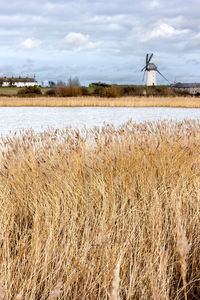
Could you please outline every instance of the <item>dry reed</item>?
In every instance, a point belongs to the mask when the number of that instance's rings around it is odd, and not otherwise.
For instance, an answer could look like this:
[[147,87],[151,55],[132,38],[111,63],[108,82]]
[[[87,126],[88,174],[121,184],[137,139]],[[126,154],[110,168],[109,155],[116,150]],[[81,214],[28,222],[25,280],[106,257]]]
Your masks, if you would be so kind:
[[50,293],[49,298],[48,296],[48,300],[54,300],[59,299],[57,298],[61,295],[62,291],[63,283],[62,281],[59,281],[54,288]]
[[196,108],[200,108],[200,99],[197,97],[140,97],[136,97],[128,96],[130,97],[110,98],[101,98],[89,96],[81,97],[73,97],[69,98],[65,97],[46,97],[30,98],[10,97],[10,98],[1,96],[0,99],[0,107],[13,106],[13,107],[28,106],[54,107],[80,107],[84,106],[111,107],[175,107]]
[[[160,299],[165,300],[198,299],[200,292],[200,239],[199,234],[200,180],[200,121],[185,121],[179,122],[146,122],[139,124],[129,122],[117,128],[111,125],[106,125],[100,129],[96,127],[90,130],[73,130],[69,128],[61,130],[52,130],[36,133],[32,130],[26,131],[1,138],[0,163],[0,276],[3,280],[0,291],[1,296],[9,300],[21,297],[25,300],[69,299],[109,299],[113,297],[123,300],[139,300]],[[182,227],[178,226],[177,219],[179,215]],[[189,254],[188,240],[191,244]]]
[[183,283],[184,294],[185,300],[187,300],[187,284],[186,280],[187,268],[187,256],[190,249],[190,245],[188,243],[185,231],[181,223],[180,218],[178,218],[177,223],[177,250],[179,254],[180,259],[181,271],[181,275]]
[[1,280],[0,282],[0,300],[4,300],[5,298],[5,287],[4,289],[3,284]]
[[22,291],[16,296],[15,300],[23,300],[23,291]]
[[112,289],[111,292],[110,300],[120,300],[119,292],[120,290],[120,270],[121,258],[120,258],[117,263],[113,273]]

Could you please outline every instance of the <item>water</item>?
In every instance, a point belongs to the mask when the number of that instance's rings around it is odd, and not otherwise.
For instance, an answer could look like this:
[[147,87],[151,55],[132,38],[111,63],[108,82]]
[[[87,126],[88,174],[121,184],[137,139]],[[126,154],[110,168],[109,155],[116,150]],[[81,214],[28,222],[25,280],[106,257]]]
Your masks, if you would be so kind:
[[90,128],[94,126],[102,126],[104,122],[113,124],[117,126],[132,119],[133,121],[140,122],[146,120],[156,120],[171,119],[175,120],[192,119],[200,119],[200,109],[180,108],[161,108],[157,107],[149,108],[135,108],[123,107],[119,108],[105,107],[68,107],[64,108],[44,107],[0,107],[0,134],[6,134],[21,129],[28,129],[32,128],[36,131],[44,130],[50,127],[61,129],[70,126],[74,128],[81,128],[83,127]]

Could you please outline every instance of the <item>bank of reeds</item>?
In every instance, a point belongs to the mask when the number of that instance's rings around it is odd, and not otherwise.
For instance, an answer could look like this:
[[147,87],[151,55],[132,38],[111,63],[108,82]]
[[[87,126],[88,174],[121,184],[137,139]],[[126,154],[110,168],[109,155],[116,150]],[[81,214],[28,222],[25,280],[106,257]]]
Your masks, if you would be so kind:
[[140,300],[199,299],[200,289],[200,236],[199,231],[200,209],[200,121],[167,122],[133,124],[129,122],[117,129],[110,125],[105,125],[102,129],[94,128],[90,130],[51,130],[41,133],[25,131],[15,135],[1,138],[0,169],[0,299],[21,299],[26,300],[35,299],[131,299]]
[[104,107],[175,107],[196,108],[200,108],[200,98],[196,97],[142,97],[131,97],[111,98],[107,98],[87,96],[83,97],[69,97],[71,98],[63,97],[42,97],[30,98],[22,97],[24,98],[16,97],[0,97],[0,107],[13,107],[28,106],[51,107],[85,107],[89,106]]

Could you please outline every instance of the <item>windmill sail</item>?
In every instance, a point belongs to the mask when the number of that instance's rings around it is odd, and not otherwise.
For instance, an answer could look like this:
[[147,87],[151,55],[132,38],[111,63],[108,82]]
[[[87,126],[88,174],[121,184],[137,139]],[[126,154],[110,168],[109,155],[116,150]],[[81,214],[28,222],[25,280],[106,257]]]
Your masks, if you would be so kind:
[[171,84],[167,78],[157,69],[156,70],[169,84]]

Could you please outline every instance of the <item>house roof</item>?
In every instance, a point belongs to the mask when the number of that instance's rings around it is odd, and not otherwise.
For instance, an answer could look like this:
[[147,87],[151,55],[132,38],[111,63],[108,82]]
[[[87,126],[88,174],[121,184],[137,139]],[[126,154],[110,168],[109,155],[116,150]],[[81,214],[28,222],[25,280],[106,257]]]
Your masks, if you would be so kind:
[[179,83],[181,82],[174,84],[170,85],[174,88],[200,88],[200,83]]
[[22,77],[17,78],[11,77],[13,78],[4,77],[2,78],[0,78],[0,82],[37,82],[35,78],[31,78],[25,77],[27,78],[20,78]]

